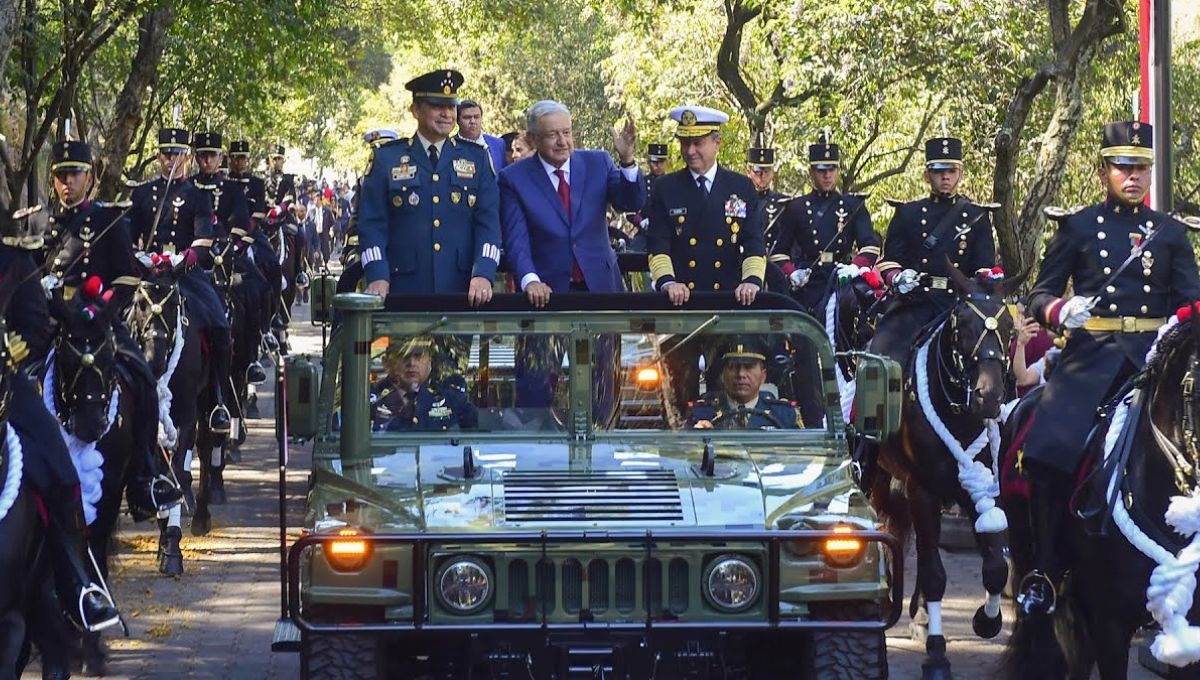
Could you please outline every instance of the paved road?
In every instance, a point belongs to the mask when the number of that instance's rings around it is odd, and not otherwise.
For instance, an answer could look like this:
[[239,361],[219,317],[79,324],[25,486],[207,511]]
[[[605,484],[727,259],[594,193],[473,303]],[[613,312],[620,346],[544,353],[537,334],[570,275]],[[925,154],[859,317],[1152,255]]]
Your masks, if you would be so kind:
[[[299,677],[298,656],[270,653],[270,643],[279,608],[278,561],[277,458],[271,420],[253,420],[242,462],[227,467],[228,505],[214,508],[214,531],[201,539],[184,532],[185,576],[175,579],[158,575],[155,552],[157,529],[150,524],[132,525],[126,517],[118,532],[119,552],[113,567],[115,595],[131,626],[129,639],[106,633],[110,651],[108,677],[116,679],[191,678],[210,680],[256,680]],[[950,581],[944,611],[950,657],[958,680],[991,677],[1009,629],[993,640],[977,640],[970,630],[970,618],[982,600],[978,557],[972,553],[945,553]],[[919,678],[924,648],[909,640],[906,618],[887,635],[892,678]],[[297,535],[310,455],[306,447],[293,447],[288,477],[289,534]],[[293,345],[294,352],[317,354],[321,342],[320,331],[306,323],[307,310],[298,309]],[[261,414],[273,414],[272,384],[259,391]],[[1129,678],[1144,680],[1156,677],[1134,665]],[[913,578],[910,555],[906,591],[911,594]],[[1005,603],[1005,621],[1011,621],[1011,604]],[[22,679],[41,677],[34,667]]]

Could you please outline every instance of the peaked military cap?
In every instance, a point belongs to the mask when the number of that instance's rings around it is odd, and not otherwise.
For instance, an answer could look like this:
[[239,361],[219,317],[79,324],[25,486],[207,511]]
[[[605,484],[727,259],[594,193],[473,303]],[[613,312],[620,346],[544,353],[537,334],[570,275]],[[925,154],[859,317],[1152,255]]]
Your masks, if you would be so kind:
[[165,127],[159,129],[158,136],[159,149],[166,150],[187,151],[190,147],[190,134],[188,130],[180,128],[173,128]]
[[93,161],[91,148],[87,143],[80,141],[64,140],[54,144],[52,150],[51,173],[91,170]]
[[429,354],[433,348],[433,340],[431,336],[423,335],[424,336],[392,337],[389,342],[387,349],[383,352],[383,359],[397,359],[414,355]]
[[250,143],[246,140],[234,140],[230,142],[229,149],[229,154],[239,156],[243,155],[248,156],[250,153]]
[[808,159],[810,168],[818,170],[825,170],[838,168],[840,165],[840,149],[838,145],[831,143],[827,137],[822,137],[821,141],[815,144],[810,145],[808,151]]
[[763,135],[759,132],[755,144],[748,148],[746,156],[747,163],[753,167],[770,168],[774,166],[776,161],[775,153],[775,149],[766,146],[765,140]]
[[1153,128],[1151,124],[1134,121],[1109,122],[1103,126],[1101,156],[1108,162],[1127,165],[1151,164],[1154,160],[1153,147]]
[[725,113],[716,109],[700,106],[681,106],[670,110],[670,117],[678,123],[676,134],[676,138],[689,138],[702,137],[719,130],[721,125],[729,121],[729,116]]
[[756,361],[767,362],[767,348],[763,338],[755,336],[743,336],[739,335],[731,338],[721,358],[726,361]]
[[219,152],[223,151],[223,143],[222,134],[215,132],[198,132],[194,137],[192,145],[197,152]]
[[435,104],[441,104],[458,105],[457,93],[464,81],[464,77],[460,72],[450,69],[445,69],[424,74],[409,81],[405,84],[405,88],[413,93],[413,101],[425,101]]
[[653,162],[666,160],[668,153],[668,145],[661,143],[652,143],[648,145],[647,156],[649,161]]
[[367,131],[363,136],[364,143],[372,146],[376,146],[387,142],[399,138],[399,134],[395,130],[388,128],[378,128]]
[[268,157],[270,158],[281,157],[285,157],[285,147],[282,145],[276,144],[278,145],[273,146],[271,152]]
[[925,148],[926,169],[941,170],[962,166],[962,140],[951,137],[939,137],[927,140]]

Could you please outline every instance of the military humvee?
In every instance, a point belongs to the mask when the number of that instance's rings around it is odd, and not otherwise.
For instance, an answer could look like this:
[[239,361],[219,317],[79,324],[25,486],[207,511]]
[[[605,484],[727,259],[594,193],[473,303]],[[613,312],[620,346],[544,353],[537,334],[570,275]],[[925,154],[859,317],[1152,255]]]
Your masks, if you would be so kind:
[[[286,379],[285,438],[313,440],[313,458],[303,535],[288,549],[278,649],[299,650],[304,678],[883,678],[888,675],[884,632],[901,614],[901,561],[895,539],[885,532],[853,481],[847,437],[887,435],[898,423],[900,388],[896,364],[877,357],[861,356],[854,426],[844,424],[824,329],[783,297],[764,294],[753,308],[735,308],[731,295],[703,294],[676,310],[659,294],[557,294],[547,310],[531,310],[522,296],[499,295],[483,310],[465,309],[463,295],[404,300],[349,293],[334,298],[335,325],[321,364],[323,380],[310,372]],[[694,342],[702,361],[717,361],[717,347],[734,337],[760,337],[771,350],[771,390],[786,398],[798,389],[820,389],[827,407],[821,422],[740,429],[732,417],[708,430],[688,426],[688,404],[676,398],[719,388],[713,370],[697,370],[700,384],[684,388],[675,355]],[[379,417],[372,387],[385,377],[388,353],[411,338],[426,338],[438,349],[429,383],[441,390],[464,392],[478,417],[433,430]],[[809,367],[794,349],[804,342],[817,349]]]

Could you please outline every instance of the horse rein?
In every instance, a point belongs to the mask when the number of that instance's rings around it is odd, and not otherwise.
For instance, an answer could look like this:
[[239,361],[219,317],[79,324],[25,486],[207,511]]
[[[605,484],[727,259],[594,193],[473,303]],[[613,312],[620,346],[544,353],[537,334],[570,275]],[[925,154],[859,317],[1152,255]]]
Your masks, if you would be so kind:
[[[179,326],[170,324],[164,314],[164,309],[173,296],[179,298],[179,289],[175,286],[171,286],[166,295],[156,302],[147,291],[148,284],[144,283],[139,286],[135,297],[140,297],[145,303],[149,311],[149,317],[143,322],[135,323],[135,329],[140,337],[144,339],[155,323],[161,324],[165,337],[170,343],[174,344],[180,331]],[[182,319],[182,324],[186,326],[188,322],[185,315]],[[183,303],[180,298],[179,303]]]
[[[1006,374],[1010,367],[1010,359],[1004,348],[1006,344],[1000,330],[1003,317],[1010,314],[1009,306],[1002,304],[996,313],[990,316],[979,309],[975,302],[981,298],[989,302],[993,296],[977,293],[972,293],[960,302],[977,317],[983,321],[984,329],[979,335],[969,355],[970,363],[959,349],[960,330],[957,321],[957,316],[952,310],[949,321],[951,334],[950,357],[953,367],[947,366],[942,352],[938,352],[939,373],[945,377],[947,382],[961,389],[967,401],[960,403],[950,397],[949,391],[943,382],[943,395],[954,414],[962,413],[969,406],[971,397],[974,391],[966,385],[966,371],[986,361],[999,361]],[[983,343],[990,336],[994,336],[1000,351],[993,349],[983,349]]]
[[1182,417],[1181,426],[1186,452],[1180,449],[1157,425],[1152,418],[1148,419],[1150,428],[1156,442],[1173,470],[1176,488],[1184,495],[1191,495],[1194,488],[1200,481],[1195,473],[1200,465],[1200,447],[1197,443],[1197,418],[1192,407],[1196,394],[1196,385],[1197,377],[1200,372],[1200,359],[1195,348],[1190,355],[1188,367],[1181,384]]
[[[109,379],[96,363],[96,357],[105,347],[109,347],[114,357],[116,350],[114,336],[112,329],[107,327],[102,342],[94,348],[89,346],[81,349],[69,342],[64,341],[68,335],[65,331],[60,332],[55,343],[55,348],[61,352],[64,347],[72,352],[80,364],[69,381],[59,378],[58,383],[58,399],[60,404],[68,406],[72,403],[67,397],[74,395],[80,379],[88,372],[94,372],[102,384],[108,385]],[[106,403],[109,397],[109,392],[98,395],[87,394],[81,395],[84,403]]]

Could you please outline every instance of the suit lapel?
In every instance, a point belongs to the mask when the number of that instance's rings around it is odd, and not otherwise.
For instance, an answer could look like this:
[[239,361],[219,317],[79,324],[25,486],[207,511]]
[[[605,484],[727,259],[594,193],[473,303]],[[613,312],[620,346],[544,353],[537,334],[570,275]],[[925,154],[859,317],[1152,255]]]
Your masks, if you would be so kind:
[[546,200],[565,223],[569,225],[569,220],[561,201],[549,176],[545,170],[539,157],[535,154],[527,165],[530,178],[533,184],[541,190]]

